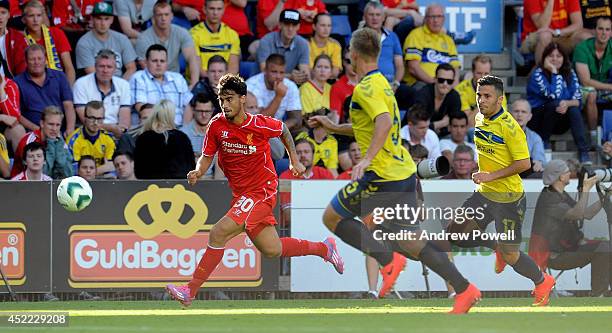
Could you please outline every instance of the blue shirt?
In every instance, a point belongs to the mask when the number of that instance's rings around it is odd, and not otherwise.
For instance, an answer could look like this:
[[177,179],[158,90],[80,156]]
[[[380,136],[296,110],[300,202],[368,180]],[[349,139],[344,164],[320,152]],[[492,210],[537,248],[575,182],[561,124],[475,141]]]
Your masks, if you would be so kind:
[[394,60],[394,56],[399,55],[401,58],[402,54],[402,48],[398,37],[394,32],[383,29],[382,41],[381,50],[379,58],[378,65],[380,71],[390,83],[395,80],[395,72],[396,72]]
[[562,100],[577,100],[580,102],[582,97],[577,76],[574,70],[572,70],[568,81],[565,80],[561,74],[551,74],[550,79],[545,75],[542,68],[538,67],[533,73],[529,79],[527,87],[527,98],[532,108],[537,108],[542,106],[549,102],[558,102]]
[[526,127],[525,130],[526,137],[530,156],[533,161],[541,161],[543,165],[546,165],[546,160],[543,142],[541,138],[537,133]]
[[310,62],[310,56],[308,42],[302,36],[295,36],[287,49],[284,45],[279,31],[275,31],[267,34],[262,38],[256,55],[257,61],[260,64],[265,62],[269,55],[276,53],[284,56],[285,60],[285,67],[286,73],[291,73],[298,65],[303,64],[309,66]]
[[53,70],[47,68],[45,80],[42,87],[34,82],[27,71],[15,77],[15,81],[20,88],[21,115],[38,126],[43,111],[46,106],[57,106],[64,112],[63,101],[73,101],[73,94],[69,83],[65,75],[62,71]]

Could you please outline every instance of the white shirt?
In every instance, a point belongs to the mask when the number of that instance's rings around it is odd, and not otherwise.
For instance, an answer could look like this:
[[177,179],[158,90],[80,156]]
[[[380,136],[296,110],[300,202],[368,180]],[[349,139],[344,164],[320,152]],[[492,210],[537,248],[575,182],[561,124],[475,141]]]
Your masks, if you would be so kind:
[[75,107],[84,106],[90,101],[103,101],[105,112],[104,124],[118,124],[119,120],[118,117],[120,107],[131,107],[131,92],[129,84],[126,80],[118,77],[113,77],[111,90],[109,94],[105,96],[99,89],[96,81],[94,72],[77,79],[73,88],[73,97]]
[[[458,145],[451,139],[443,139],[441,140],[440,141],[440,148],[441,152],[448,150],[453,154]],[[477,156],[476,149],[475,145],[464,140],[463,144],[464,144],[468,146],[473,149],[474,155],[474,161],[478,162],[477,161]]]
[[[248,91],[252,93],[257,99],[258,108],[266,108],[271,103],[275,96],[274,90],[268,90],[265,84],[264,73],[259,73],[246,81]],[[287,111],[301,111],[302,109],[299,91],[295,83],[286,78],[282,81],[288,88],[287,92],[274,116],[276,119],[283,120]]]
[[432,159],[441,156],[440,146],[440,142],[436,133],[432,130],[428,129],[426,134],[424,138],[419,142],[413,142],[410,137],[409,128],[408,124],[407,126],[402,127],[400,131],[400,136],[404,139],[409,141],[411,145],[420,144],[427,148],[428,152],[428,159]]

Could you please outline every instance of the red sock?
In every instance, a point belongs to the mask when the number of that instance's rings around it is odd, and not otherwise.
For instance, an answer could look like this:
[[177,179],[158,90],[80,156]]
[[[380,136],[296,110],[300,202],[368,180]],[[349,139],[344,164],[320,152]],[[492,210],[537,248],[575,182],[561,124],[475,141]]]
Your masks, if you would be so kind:
[[280,239],[282,244],[282,248],[281,257],[292,257],[310,255],[315,255],[324,258],[327,256],[327,246],[322,242],[312,242],[295,238],[285,237]]
[[188,284],[191,293],[191,297],[195,297],[201,286],[208,278],[215,269],[219,263],[222,259],[224,254],[224,248],[214,248],[209,245],[206,250],[197,267],[194,273],[192,280]]

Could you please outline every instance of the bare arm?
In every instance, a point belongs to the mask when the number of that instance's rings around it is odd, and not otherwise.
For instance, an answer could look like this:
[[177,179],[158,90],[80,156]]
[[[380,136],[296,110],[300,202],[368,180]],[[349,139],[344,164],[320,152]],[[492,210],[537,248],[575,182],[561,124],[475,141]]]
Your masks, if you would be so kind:
[[598,90],[612,90],[612,84],[605,83],[592,79],[591,78],[590,72],[587,65],[583,63],[576,63],[575,67],[578,77],[580,81],[583,86],[589,86],[594,88]]
[[420,66],[420,61],[418,60],[409,60],[408,63],[408,72],[418,80],[429,84],[434,83],[434,79],[427,74],[423,70]]
[[583,28],[583,24],[582,15],[580,11],[579,12],[575,12],[570,14],[570,20],[571,24],[568,26],[562,29],[560,29],[561,33],[561,36],[568,36],[579,30]]
[[125,64],[126,71],[125,72],[123,75],[123,79],[128,80],[129,80],[133,73],[134,74],[136,71],[136,63],[137,62],[133,61],[132,62]]
[[372,161],[383,146],[389,136],[389,132],[392,126],[391,118],[389,113],[385,112],[377,116],[374,120],[374,132],[369,146],[363,158]]
[[187,47],[182,49],[183,54],[187,62],[188,62],[190,75],[190,80],[189,89],[192,89],[199,80],[200,78],[200,60],[197,56],[193,47]]
[[0,176],[1,178],[5,178],[9,177],[10,173],[10,170],[9,165],[4,159],[0,157]]
[[206,173],[213,161],[213,156],[206,156],[202,154],[198,160],[196,164],[196,169],[191,171],[187,174],[187,178],[190,185],[194,185],[197,181],[200,178]]
[[405,72],[405,68],[402,56],[400,55],[395,55],[393,59],[395,68],[395,75],[394,80],[398,82],[401,82],[404,76]]
[[239,55],[230,55],[228,66],[228,72],[231,73],[237,74],[239,73],[239,69],[240,57]]
[[230,2],[234,5],[241,8],[245,8],[247,4],[247,0],[231,0]]
[[274,117],[282,101],[283,97],[278,94],[275,95],[275,96],[268,106],[264,108],[261,108],[261,112],[262,114],[267,116]]
[[552,20],[553,9],[554,3],[556,1],[548,1],[548,2],[543,12],[537,14],[531,15],[532,20],[538,29],[547,28],[549,28],[550,25]]
[[126,17],[122,16],[117,18],[118,19],[121,29],[125,35],[126,34],[130,39],[137,39],[140,33],[132,28],[132,25],[130,17]]
[[326,116],[311,116],[308,121],[309,126],[313,127],[317,125],[323,126],[328,132],[333,133],[350,136],[354,136],[353,128],[351,123],[346,123],[340,124],[336,123]]
[[84,72],[87,74],[89,74],[95,72],[95,67],[93,66],[88,67],[84,68]]
[[76,113],[74,107],[74,105],[72,101],[63,101],[63,106],[65,115],[66,123],[66,133],[70,134],[71,133],[75,130],[76,120]]
[[295,147],[295,145],[292,136],[288,127],[286,124],[283,124],[283,128],[281,136],[281,140],[286,150],[290,160],[292,163],[299,160]]
[[111,172],[115,170],[114,166],[112,162],[112,161],[107,160],[104,164],[98,167],[97,166],[97,170],[96,175],[102,175],[108,172]]
[[285,2],[286,1],[280,0],[270,15],[264,19],[264,24],[268,30],[273,30],[278,26],[280,14],[283,9]]
[[517,160],[507,167],[488,174],[488,179],[484,182],[488,182],[507,177],[519,174],[522,172],[531,168],[531,163],[529,158],[525,159]]
[[74,84],[76,77],[75,71],[70,54],[69,52],[63,52],[60,56],[61,61],[64,73],[65,73],[71,87]]
[[27,129],[30,131],[34,131],[39,129],[40,127],[29,120],[25,117],[23,117],[23,116],[19,118],[19,122]]

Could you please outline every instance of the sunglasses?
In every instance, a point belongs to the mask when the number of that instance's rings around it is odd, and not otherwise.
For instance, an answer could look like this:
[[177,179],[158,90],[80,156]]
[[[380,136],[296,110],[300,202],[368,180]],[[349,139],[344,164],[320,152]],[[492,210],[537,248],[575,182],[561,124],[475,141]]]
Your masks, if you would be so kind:
[[442,84],[446,82],[448,85],[452,85],[454,81],[454,79],[437,78],[437,82],[440,84]]

